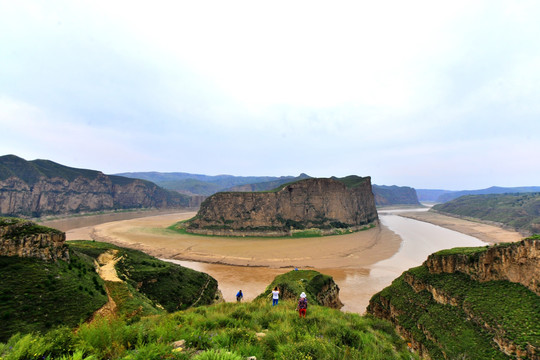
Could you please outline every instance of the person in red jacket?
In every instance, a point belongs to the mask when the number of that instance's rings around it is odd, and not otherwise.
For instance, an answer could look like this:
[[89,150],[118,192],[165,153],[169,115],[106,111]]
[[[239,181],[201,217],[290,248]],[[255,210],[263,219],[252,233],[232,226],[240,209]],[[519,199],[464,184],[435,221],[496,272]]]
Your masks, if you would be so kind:
[[299,316],[302,317],[302,315],[305,319],[308,305],[306,294],[303,292],[302,292],[299,299],[297,309],[299,312]]

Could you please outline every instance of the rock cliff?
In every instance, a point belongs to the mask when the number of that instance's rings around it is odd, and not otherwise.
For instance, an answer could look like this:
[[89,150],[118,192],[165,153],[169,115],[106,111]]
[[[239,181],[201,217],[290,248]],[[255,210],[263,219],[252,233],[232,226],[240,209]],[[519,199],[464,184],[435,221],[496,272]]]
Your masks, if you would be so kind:
[[189,205],[189,198],[163,189],[154,184],[147,181],[106,175],[98,171],[71,168],[45,160],[27,161],[12,155],[0,157],[0,214],[14,216],[27,216],[36,217],[52,214],[65,214],[119,209],[176,207]]
[[424,358],[440,359],[457,358],[484,359],[505,359],[509,358],[528,359],[540,359],[540,235],[515,243],[479,248],[459,248],[441,251],[431,255],[422,266],[408,270],[390,286],[374,296],[368,307],[368,312],[376,316],[390,320],[400,332]]
[[280,189],[270,192],[230,192],[214,194],[203,202],[197,216],[189,222],[186,229],[190,232],[218,235],[289,235],[291,231],[315,228],[331,233],[336,229],[357,230],[378,220],[373,194],[371,188],[371,182],[369,177],[355,177],[352,187],[335,179],[312,178],[303,180],[284,186]]
[[69,251],[65,241],[65,233],[54,229],[38,225],[32,222],[14,218],[4,218],[0,217],[0,256],[13,256],[38,258],[45,261],[55,261],[59,259],[69,261]]
[[416,192],[416,190],[410,187],[400,186],[402,187],[395,186],[373,185],[373,191],[376,205],[379,206],[404,205],[420,205]]

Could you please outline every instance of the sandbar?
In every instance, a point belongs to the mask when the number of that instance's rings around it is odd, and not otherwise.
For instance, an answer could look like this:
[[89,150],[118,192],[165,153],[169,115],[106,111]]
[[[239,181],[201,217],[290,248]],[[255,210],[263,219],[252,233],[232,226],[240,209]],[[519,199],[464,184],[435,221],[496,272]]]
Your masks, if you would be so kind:
[[278,268],[297,267],[310,268],[363,268],[393,255],[399,248],[401,241],[399,236],[380,224],[371,229],[342,235],[308,238],[283,238],[221,237],[185,234],[180,234],[167,228],[175,222],[193,217],[196,212],[181,212],[128,220],[117,221],[66,231],[67,240],[78,240],[91,239],[110,243],[143,251],[159,258],[186,260],[218,264]]
[[480,222],[473,221],[445,215],[432,211],[406,211],[402,212],[399,212],[398,215],[404,217],[433,224],[468,235],[475,237],[489,244],[495,244],[505,242],[514,242],[522,240],[524,236],[516,231],[505,229],[501,227]]

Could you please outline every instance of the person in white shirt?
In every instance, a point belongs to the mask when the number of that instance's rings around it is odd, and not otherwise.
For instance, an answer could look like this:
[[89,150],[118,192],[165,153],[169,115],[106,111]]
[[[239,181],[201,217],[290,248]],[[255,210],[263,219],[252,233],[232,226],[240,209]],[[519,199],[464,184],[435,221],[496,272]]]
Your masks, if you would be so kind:
[[274,306],[278,304],[279,295],[279,291],[277,287],[276,286],[272,292],[272,306]]

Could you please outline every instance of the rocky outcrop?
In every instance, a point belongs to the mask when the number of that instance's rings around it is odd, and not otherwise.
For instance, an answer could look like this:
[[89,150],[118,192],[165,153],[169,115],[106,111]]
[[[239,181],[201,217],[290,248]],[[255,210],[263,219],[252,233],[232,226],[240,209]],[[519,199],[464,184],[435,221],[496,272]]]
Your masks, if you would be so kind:
[[39,160],[32,162],[11,155],[0,157],[0,214],[13,216],[36,217],[52,214],[65,214],[109,210],[143,208],[158,208],[187,206],[189,201],[188,197],[162,189],[156,185],[147,181],[106,175],[98,171],[70,168],[49,161]]
[[540,359],[540,296],[539,292],[540,274],[539,260],[540,236],[534,236],[518,243],[504,244],[485,248],[460,248],[441,251],[431,255],[422,266],[408,270],[389,287],[372,297],[367,312],[391,321],[399,333],[409,341],[422,357],[429,359],[449,358]]
[[528,238],[516,243],[504,244],[487,248],[483,250],[467,254],[447,254],[443,252],[430,255],[425,264],[431,273],[452,273],[459,272],[467,274],[473,279],[482,282],[498,280],[506,280],[523,285],[540,296],[540,240],[536,238]]
[[306,293],[309,304],[315,304],[337,309],[339,309],[344,306],[339,297],[339,288],[331,276],[325,275],[313,270],[294,270],[277,276],[264,292],[257,297],[259,299],[271,299],[272,290],[276,287],[280,290],[279,299],[286,300],[298,301],[299,297],[302,292]]
[[59,231],[55,229],[40,226],[32,222],[13,218],[0,218],[0,256],[13,256],[38,258],[47,261],[55,261],[60,259],[69,261],[69,251],[65,241],[65,233]]
[[218,235],[289,235],[292,231],[315,228],[331,233],[335,229],[344,229],[357,230],[378,220],[373,194],[371,188],[371,182],[369,177],[362,178],[356,177],[356,183],[350,187],[342,182],[335,179],[319,178],[305,179],[285,186],[275,192],[231,192],[214,194],[203,202],[197,216],[189,222],[187,228],[188,232]]

